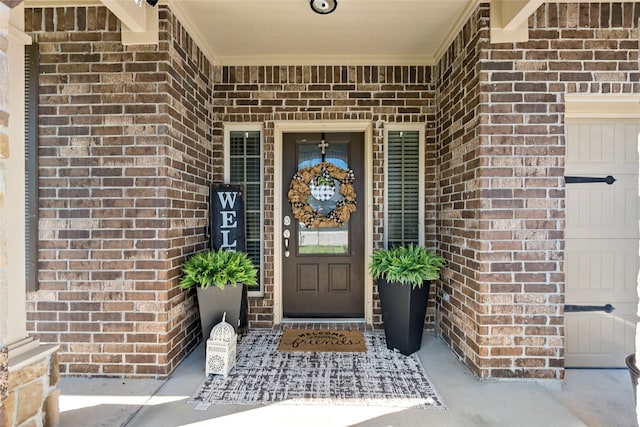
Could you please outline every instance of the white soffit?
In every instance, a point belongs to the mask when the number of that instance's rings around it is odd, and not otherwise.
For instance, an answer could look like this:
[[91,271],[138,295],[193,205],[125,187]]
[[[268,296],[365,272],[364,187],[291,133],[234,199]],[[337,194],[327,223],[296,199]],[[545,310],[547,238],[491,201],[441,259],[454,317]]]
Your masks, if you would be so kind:
[[[209,60],[215,65],[435,65],[480,3],[488,3],[490,0],[338,0],[338,8],[332,14],[322,15],[314,13],[309,6],[309,0],[160,0],[160,4],[168,5]],[[540,0],[492,0],[491,35],[495,42],[512,42],[526,40],[528,36],[527,19],[543,1]],[[25,0],[25,7],[59,7],[79,5],[108,5],[129,6],[122,14],[121,19],[130,20],[137,15],[135,0]],[[580,0],[547,0],[547,2],[577,2]],[[143,26],[138,19],[133,26]],[[596,2],[608,2],[611,0],[592,0]]]
[[[489,0],[339,0],[336,11],[328,15],[319,15],[312,11],[307,0],[160,0],[159,4],[168,5],[206,56],[217,65],[434,65],[442,55],[479,4]],[[126,0],[25,0],[25,7],[58,7],[111,5],[126,6]],[[136,15],[137,11],[126,9],[121,18],[127,21]],[[134,0],[129,1],[136,8]]]
[[336,11],[328,15],[320,15],[311,11],[308,0],[168,0],[168,4],[198,44],[215,64],[228,65],[379,65],[432,65],[437,61],[478,5],[480,0],[339,0]]

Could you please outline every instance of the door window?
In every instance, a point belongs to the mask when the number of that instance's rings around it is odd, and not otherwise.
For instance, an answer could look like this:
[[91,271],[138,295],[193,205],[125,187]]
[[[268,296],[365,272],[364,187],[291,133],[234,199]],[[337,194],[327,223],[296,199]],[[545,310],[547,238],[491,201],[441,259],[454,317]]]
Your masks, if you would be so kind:
[[[302,223],[298,223],[298,255],[316,255],[320,254],[343,255],[349,254],[349,228],[348,223],[338,227],[311,228],[306,226]],[[307,202],[313,209],[325,215],[336,207],[337,203],[342,199],[340,192],[340,182],[334,180],[330,185],[332,190],[315,192],[307,198]],[[299,170],[315,166],[322,162],[322,155],[316,144],[300,144],[298,147],[297,168]],[[326,150],[325,161],[330,163],[342,169],[348,169],[348,145],[344,143],[332,143]]]

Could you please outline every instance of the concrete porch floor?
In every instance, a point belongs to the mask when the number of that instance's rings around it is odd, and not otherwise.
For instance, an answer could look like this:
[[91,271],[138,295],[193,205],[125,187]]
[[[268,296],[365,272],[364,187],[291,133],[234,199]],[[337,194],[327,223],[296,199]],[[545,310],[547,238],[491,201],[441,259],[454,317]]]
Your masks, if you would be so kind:
[[432,383],[449,409],[401,409],[369,407],[303,406],[277,405],[254,406],[212,405],[207,411],[196,411],[186,402],[204,380],[204,346],[200,345],[175,371],[167,380],[80,378],[66,377],[61,380],[60,389],[61,427],[167,426],[243,426],[248,425],[273,426],[378,426],[382,427],[421,426],[552,426],[571,427],[575,426],[630,427],[637,425],[630,377],[627,369],[585,370],[567,370],[565,381],[478,381],[438,337],[425,333],[419,356]]

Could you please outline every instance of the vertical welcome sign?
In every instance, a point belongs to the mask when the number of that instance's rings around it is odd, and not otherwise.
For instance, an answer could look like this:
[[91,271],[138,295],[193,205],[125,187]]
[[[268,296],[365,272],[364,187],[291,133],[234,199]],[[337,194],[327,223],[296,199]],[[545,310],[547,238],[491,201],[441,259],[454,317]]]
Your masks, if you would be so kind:
[[[241,252],[246,252],[245,229],[245,214],[243,194],[240,186],[224,184],[213,184],[210,190],[210,215],[211,249],[217,250],[224,249]],[[238,332],[248,331],[248,311],[247,286],[242,286],[242,296],[239,319]]]
[[227,184],[215,184],[211,186],[210,199],[211,248],[215,250],[223,249],[244,252],[246,248],[245,237],[245,216],[243,195],[241,187]]

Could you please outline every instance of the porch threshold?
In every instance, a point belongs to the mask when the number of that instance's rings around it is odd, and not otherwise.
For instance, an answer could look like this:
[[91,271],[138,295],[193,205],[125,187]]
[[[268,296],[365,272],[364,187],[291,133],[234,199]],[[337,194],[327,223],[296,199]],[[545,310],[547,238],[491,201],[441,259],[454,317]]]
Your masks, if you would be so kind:
[[273,325],[275,330],[283,329],[327,329],[350,330],[373,330],[373,325],[367,324],[364,318],[283,318],[280,324]]

